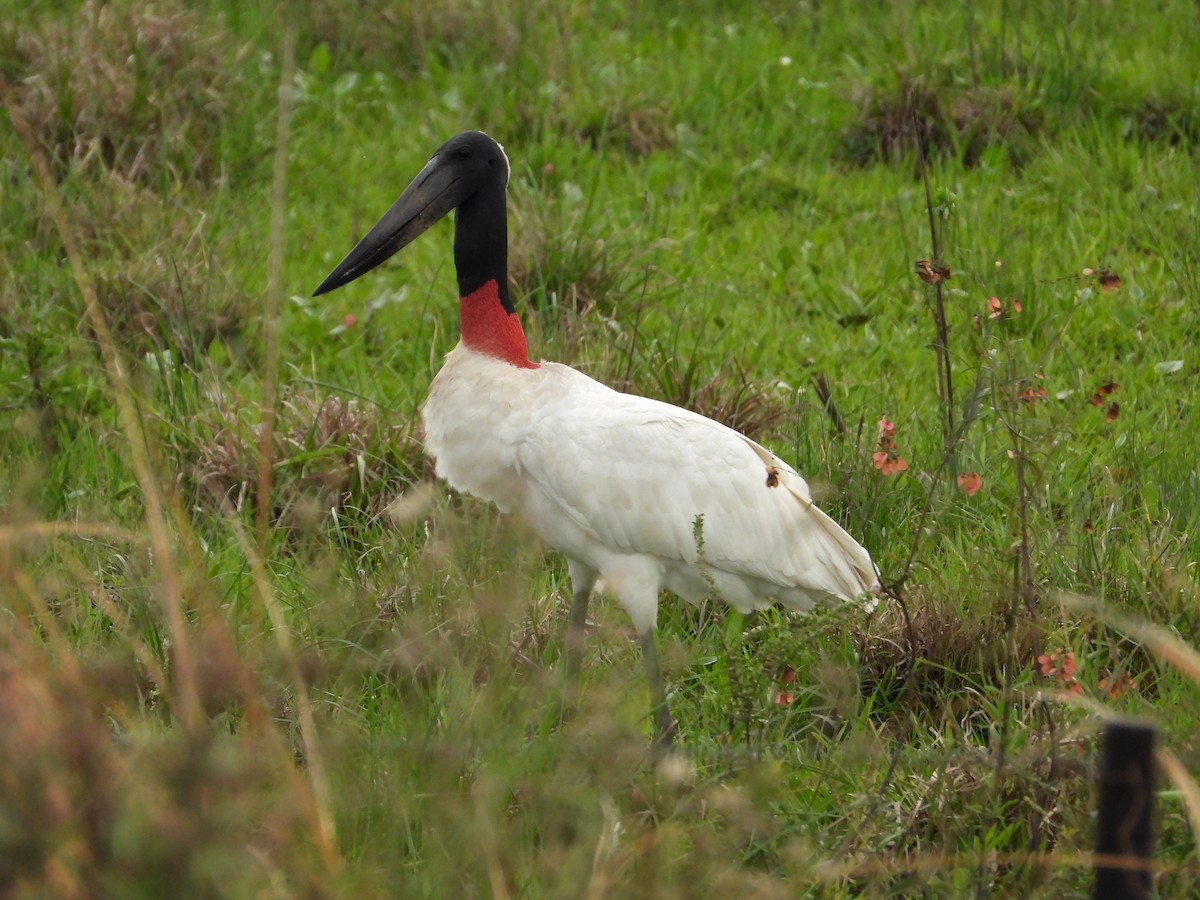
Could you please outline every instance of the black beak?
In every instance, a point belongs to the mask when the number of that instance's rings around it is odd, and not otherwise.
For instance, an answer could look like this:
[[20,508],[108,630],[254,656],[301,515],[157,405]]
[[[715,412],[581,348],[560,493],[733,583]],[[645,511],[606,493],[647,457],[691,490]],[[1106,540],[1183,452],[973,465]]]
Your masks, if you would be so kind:
[[460,177],[462,173],[435,154],[382,218],[318,286],[313,296],[324,294],[348,283],[379,265],[416,238],[466,198],[474,188]]

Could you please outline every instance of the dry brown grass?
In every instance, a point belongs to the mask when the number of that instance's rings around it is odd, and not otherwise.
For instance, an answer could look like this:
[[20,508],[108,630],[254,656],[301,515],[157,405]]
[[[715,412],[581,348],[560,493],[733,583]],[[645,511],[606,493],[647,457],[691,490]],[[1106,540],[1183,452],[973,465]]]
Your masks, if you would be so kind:
[[960,825],[963,809],[1004,808],[1003,827],[1017,829],[1031,856],[1021,863],[994,860],[986,864],[997,870],[1026,865],[1025,877],[1035,884],[1051,876],[1050,865],[1039,867],[1036,853],[1053,852],[1068,833],[1072,833],[1065,846],[1072,846],[1089,824],[1080,813],[1091,790],[1092,773],[1088,746],[1092,737],[1075,733],[1062,735],[1044,729],[1030,729],[1026,734],[1027,748],[998,766],[996,754],[982,747],[947,753],[928,774],[909,773],[893,786],[892,793],[904,799],[881,814],[894,816],[891,826],[899,836],[892,850],[897,869],[903,870],[907,861],[972,843],[972,833]]
[[[119,344],[135,358],[149,351],[167,351],[189,364],[215,339],[236,342],[248,327],[253,299],[220,277],[222,252],[204,196],[205,188],[225,174],[220,138],[228,105],[238,96],[242,48],[214,22],[184,9],[182,3],[108,4],[92,1],[72,16],[44,17],[29,26],[0,25],[0,77],[8,83],[13,115],[21,117],[45,152],[55,179],[70,178],[71,224],[89,263],[97,295]],[[37,296],[43,273],[15,273],[4,288],[15,297]],[[44,209],[30,212],[42,222],[35,232],[41,249],[59,253],[60,239]]]
[[10,26],[3,38],[7,50],[4,76],[11,82],[14,101],[55,163],[58,178],[69,169],[109,171],[135,181],[154,182],[165,176],[171,183],[210,179],[219,173],[219,135],[227,107],[236,100],[238,61],[248,51],[217,25],[171,0],[158,4],[112,4],[90,0],[76,13],[44,18],[33,28]]
[[1009,157],[1019,159],[1022,140],[1037,133],[1040,123],[1033,108],[1023,108],[1011,88],[931,86],[922,80],[899,77],[896,84],[886,89],[862,86],[854,98],[859,116],[842,132],[840,154],[856,166],[866,166],[878,161],[893,163],[916,156],[919,150],[928,158],[948,156],[958,158],[968,167],[976,165],[987,148],[999,144],[1009,144]]
[[1200,114],[1193,99],[1150,97],[1131,105],[1127,112],[1130,133],[1145,141],[1165,141],[1172,145],[1194,146],[1200,142]]
[[751,438],[759,438],[777,432],[792,414],[791,397],[777,385],[767,385],[750,379],[738,363],[730,358],[715,375],[701,383],[694,391],[688,403],[688,407]]
[[524,19],[536,14],[527,4],[506,11],[494,0],[451,0],[441,3],[408,3],[383,6],[363,0],[322,0],[302,5],[293,17],[300,34],[299,56],[302,60],[319,44],[325,44],[338,66],[363,72],[380,71],[412,76],[425,71],[432,59],[443,63],[478,49],[481,35],[487,35],[486,47],[494,59],[510,62],[520,49]]
[[[645,156],[655,151],[670,150],[675,144],[674,125],[666,109],[648,100],[645,105],[638,105],[637,98],[633,98],[633,102],[600,109],[588,120],[583,122],[574,129],[577,141],[594,149],[613,148],[635,157]],[[570,128],[570,122],[563,122],[564,127]]]
[[[940,711],[955,717],[955,696],[968,696],[984,687],[1003,684],[1006,666],[1031,667],[1042,646],[1042,631],[1029,619],[1021,619],[1010,629],[1007,624],[1009,612],[1003,599],[966,617],[953,599],[942,594],[914,590],[907,599],[908,621],[897,603],[884,603],[870,619],[854,627],[852,633],[859,659],[859,673],[864,691],[881,690],[892,696],[906,690],[905,681],[912,676],[908,706]],[[990,679],[988,685],[979,682],[981,672]]]
[[[284,389],[275,434],[273,456],[277,470],[274,521],[288,527],[310,526],[329,517],[353,512],[352,518],[377,517],[412,483],[424,477],[425,462],[414,422],[394,422],[389,414],[365,400],[322,395],[296,387]],[[215,385],[208,390],[208,403],[200,416],[170,442],[197,499],[216,502],[223,507],[238,512],[254,502],[259,448],[260,411],[256,400],[235,395],[227,386]]]

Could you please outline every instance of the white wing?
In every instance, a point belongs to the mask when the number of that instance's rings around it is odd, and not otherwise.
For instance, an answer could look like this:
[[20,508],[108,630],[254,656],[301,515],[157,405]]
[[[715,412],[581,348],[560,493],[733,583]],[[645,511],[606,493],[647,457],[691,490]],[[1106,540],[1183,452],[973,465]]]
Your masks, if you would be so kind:
[[[704,566],[716,572],[746,578],[761,592],[788,602],[790,588],[805,597],[830,595],[848,600],[870,590],[877,580],[868,552],[812,503],[807,485],[792,468],[755,442],[703,416],[654,400],[616,392],[567,367],[543,363],[561,380],[560,389],[543,389],[537,421],[516,450],[522,475],[540,489],[541,530],[554,529],[556,521],[571,524],[586,540],[616,553],[649,555],[664,561],[696,564],[701,556],[696,526],[699,518]],[[572,555],[566,535],[542,534],[545,539]]]

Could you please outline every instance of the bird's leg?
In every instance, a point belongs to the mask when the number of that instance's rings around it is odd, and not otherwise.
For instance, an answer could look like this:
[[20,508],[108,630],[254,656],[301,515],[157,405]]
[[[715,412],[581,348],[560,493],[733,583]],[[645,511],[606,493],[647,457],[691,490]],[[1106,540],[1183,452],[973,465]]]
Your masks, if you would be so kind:
[[573,685],[578,682],[586,641],[586,628],[587,612],[593,583],[589,580],[585,586],[573,581],[573,594],[566,631],[566,674],[569,683]]
[[591,594],[597,579],[597,573],[581,564],[568,560],[568,569],[573,592],[566,633],[566,671],[568,682],[572,685],[577,684],[586,642],[586,630],[587,610]]
[[563,693],[553,717],[560,726],[574,715],[576,698],[579,686],[579,678],[586,642],[586,631],[587,613],[590,597],[598,576],[594,571],[569,559],[568,566],[572,587],[572,597],[565,634],[565,680]]
[[676,724],[670,714],[668,706],[656,648],[654,630],[651,628],[639,634],[639,639],[645,672],[651,696],[651,713],[655,731],[655,744],[657,749],[664,749],[674,743]]

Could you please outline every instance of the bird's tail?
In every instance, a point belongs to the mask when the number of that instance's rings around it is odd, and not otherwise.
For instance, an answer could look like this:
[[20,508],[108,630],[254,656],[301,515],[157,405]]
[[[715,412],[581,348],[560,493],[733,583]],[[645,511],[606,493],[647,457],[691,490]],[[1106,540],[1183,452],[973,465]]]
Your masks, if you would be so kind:
[[[811,520],[804,519],[804,532],[811,544],[809,552],[820,565],[808,571],[813,582],[804,586],[806,592],[830,595],[849,603],[867,595],[874,599],[881,594],[878,572],[867,550],[838,524],[813,503],[807,484],[801,476],[767,450],[748,438],[741,436],[764,463],[770,476],[774,476],[805,509]],[[874,611],[877,602],[872,599],[863,604],[868,611]]]
[[[829,552],[825,553],[825,574],[829,582],[825,589],[846,601],[858,600],[865,595],[876,597],[881,589],[877,570],[867,550],[860,544],[835,521],[813,504],[808,510],[819,526],[821,536],[830,542]],[[872,599],[864,605],[871,609],[876,605]]]

